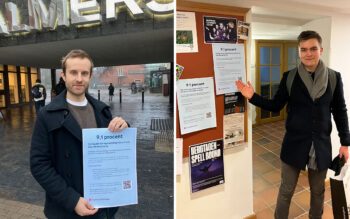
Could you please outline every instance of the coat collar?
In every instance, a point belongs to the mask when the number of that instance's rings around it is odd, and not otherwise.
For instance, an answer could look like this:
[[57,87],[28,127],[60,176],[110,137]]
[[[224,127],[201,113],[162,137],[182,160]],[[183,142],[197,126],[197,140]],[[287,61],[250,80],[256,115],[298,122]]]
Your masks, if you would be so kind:
[[[47,107],[47,111],[53,111],[68,110],[68,104],[67,106],[66,96],[67,90],[65,90],[62,92],[52,100],[52,101]],[[95,111],[96,112],[100,113],[107,108],[108,110],[109,106],[108,106],[102,102],[97,100],[87,93],[85,95],[88,101],[93,107]]]
[[[66,95],[67,91],[65,90],[66,91],[62,92],[52,100],[52,102],[48,105],[46,107],[47,112],[58,113],[61,115],[63,115],[60,120],[59,125],[64,127],[78,139],[82,142],[82,132],[81,128],[77,122],[74,118],[70,112],[69,114],[68,104],[66,100]],[[110,107],[105,104],[97,100],[88,94],[86,93],[86,97],[89,103],[93,106],[97,125],[99,127],[101,127],[102,123],[101,118],[101,114],[104,114],[104,111]],[[59,112],[64,112],[62,113]]]

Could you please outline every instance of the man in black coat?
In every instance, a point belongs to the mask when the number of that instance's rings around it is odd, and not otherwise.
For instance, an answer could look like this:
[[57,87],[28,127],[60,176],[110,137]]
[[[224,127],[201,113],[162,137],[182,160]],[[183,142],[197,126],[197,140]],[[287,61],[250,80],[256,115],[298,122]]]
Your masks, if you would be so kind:
[[66,86],[66,90],[59,95],[48,105],[41,110],[39,114],[33,131],[30,155],[30,165],[31,171],[34,177],[46,192],[46,198],[44,212],[47,218],[73,219],[85,217],[88,218],[113,218],[118,208],[112,208],[96,209],[91,206],[88,201],[83,198],[83,169],[82,146],[82,128],[94,128],[107,127],[111,132],[119,131],[129,126],[122,118],[118,117],[113,118],[108,106],[92,97],[86,93],[92,73],[93,63],[89,55],[85,52],[81,50],[72,50],[62,59],[62,67],[63,71],[61,75],[65,82]]
[[66,89],[65,83],[62,77],[60,77],[59,80],[59,82],[58,82],[53,90],[54,95],[57,96]]
[[39,112],[41,108],[42,108],[45,106],[45,102],[47,94],[46,93],[46,89],[44,85],[42,84],[40,79],[36,79],[36,83],[35,84],[32,88],[31,90],[33,98],[35,104],[36,114],[38,115]]
[[[282,178],[275,211],[275,218],[282,219],[288,218],[290,204],[298,179],[300,171],[308,166],[308,175],[311,193],[309,217],[321,219],[323,212],[323,208],[325,185],[325,181],[327,170],[330,166],[332,158],[331,140],[330,136],[332,127],[331,114],[332,114],[338,130],[341,146],[339,150],[339,156],[344,157],[346,161],[349,156],[348,147],[350,144],[350,138],[347,111],[343,91],[343,85],[340,73],[328,69],[320,58],[323,51],[322,44],[322,39],[318,33],[314,31],[303,31],[298,38],[299,55],[301,62],[297,68],[297,72],[292,83],[290,93],[287,88],[287,82],[288,76],[293,70],[289,71],[284,74],[279,86],[278,90],[272,100],[265,99],[255,93],[253,88],[249,82],[245,84],[241,81],[236,81],[237,88],[241,91],[242,95],[249,99],[249,102],[266,110],[277,112],[281,110],[287,102],[287,110],[288,114],[286,122],[286,132],[283,140],[280,158],[282,159],[281,172]],[[336,79],[334,93],[330,82],[331,72],[333,72]]]
[[114,92],[115,89],[113,85],[112,84],[111,82],[108,88],[109,92],[109,102],[111,102],[113,100]]

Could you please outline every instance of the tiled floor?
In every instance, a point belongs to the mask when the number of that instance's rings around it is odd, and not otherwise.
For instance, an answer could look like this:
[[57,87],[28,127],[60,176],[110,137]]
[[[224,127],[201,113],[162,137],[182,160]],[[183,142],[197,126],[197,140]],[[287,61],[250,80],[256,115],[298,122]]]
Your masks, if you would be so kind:
[[[280,151],[280,147],[284,133],[284,121],[280,121],[253,127],[253,181],[254,203],[254,211],[256,214],[258,219],[273,219],[274,212],[280,181],[280,161],[279,157]],[[307,219],[308,215],[310,196],[309,183],[308,185],[307,173],[302,171],[293,197],[290,209],[289,218]],[[330,187],[328,181],[326,184],[325,201],[323,219],[332,219],[333,217],[331,203]]]

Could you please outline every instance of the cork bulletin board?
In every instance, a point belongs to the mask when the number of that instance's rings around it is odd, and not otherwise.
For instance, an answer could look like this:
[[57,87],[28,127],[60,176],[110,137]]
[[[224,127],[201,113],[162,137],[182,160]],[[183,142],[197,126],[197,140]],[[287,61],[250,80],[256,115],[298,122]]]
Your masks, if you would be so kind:
[[[203,20],[203,16],[224,17],[236,18],[237,20],[244,21],[244,14],[246,14],[247,10],[240,8],[229,7],[205,4],[183,1],[177,1],[177,11],[195,12],[196,26],[197,32],[198,52],[194,53],[176,53],[176,63],[184,67],[184,70],[180,78],[182,79],[213,77],[215,81],[214,73],[214,67],[212,51],[212,45],[204,43]],[[178,109],[176,112],[176,138],[183,138],[183,157],[188,157],[189,151],[189,146],[191,145],[223,138],[224,95],[215,95],[216,121],[217,125],[216,127],[181,135]],[[244,126],[245,132],[245,141],[247,141],[247,121],[248,123],[247,114],[247,103],[245,100]],[[239,40],[238,43],[246,43],[242,40]]]

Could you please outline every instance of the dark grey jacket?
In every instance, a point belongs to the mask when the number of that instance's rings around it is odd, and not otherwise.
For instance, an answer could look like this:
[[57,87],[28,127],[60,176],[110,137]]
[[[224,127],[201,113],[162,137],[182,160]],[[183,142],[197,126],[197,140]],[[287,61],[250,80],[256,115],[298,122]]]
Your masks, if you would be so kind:
[[[36,121],[32,137],[30,156],[30,166],[32,174],[46,192],[46,197],[44,213],[49,218],[75,219],[76,218],[99,218],[102,214],[111,216],[116,213],[117,208],[103,209],[99,209],[96,215],[88,217],[81,217],[76,214],[74,209],[80,197],[83,197],[83,187],[82,144],[82,130],[68,109],[66,99],[66,90],[59,95],[48,105],[41,110]],[[110,111],[108,106],[86,94],[88,100],[94,109],[97,127],[107,127],[112,118]]]
[[285,126],[286,132],[284,137],[280,156],[282,161],[299,169],[305,169],[309,157],[308,155],[311,147],[311,143],[314,142],[317,165],[319,170],[324,170],[329,167],[332,159],[331,140],[330,136],[332,128],[331,115],[332,114],[338,130],[341,146],[350,146],[350,138],[347,111],[343,91],[343,85],[340,73],[336,71],[337,84],[333,95],[328,81],[328,87],[324,95],[314,101],[311,98],[306,87],[297,73],[295,77],[291,89],[291,93],[289,96],[287,90],[286,83],[288,72],[285,72],[281,81],[278,90],[272,100],[267,100],[256,94],[250,99],[250,103],[269,111],[279,112],[288,102],[287,109],[288,114]]

